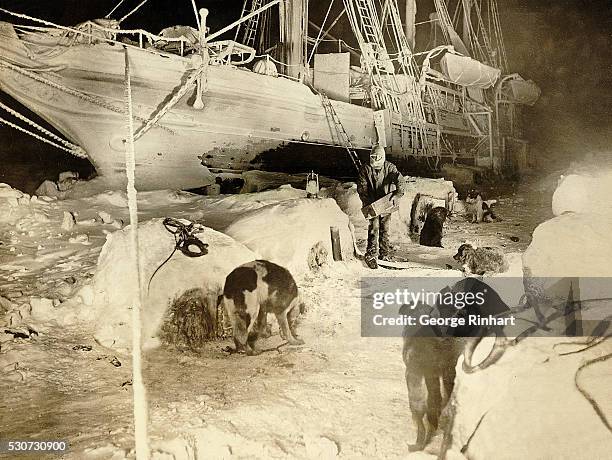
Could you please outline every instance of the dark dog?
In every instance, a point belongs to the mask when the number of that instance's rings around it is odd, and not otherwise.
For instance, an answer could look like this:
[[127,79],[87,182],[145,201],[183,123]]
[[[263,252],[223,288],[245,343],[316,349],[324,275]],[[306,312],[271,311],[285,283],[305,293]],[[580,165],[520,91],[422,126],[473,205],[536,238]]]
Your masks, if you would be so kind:
[[437,247],[442,247],[443,226],[449,212],[443,207],[433,207],[428,213],[423,227],[420,234],[419,244],[424,246]]
[[[463,372],[470,373],[483,369],[497,362],[504,352],[508,343],[500,326],[470,326],[466,325],[443,331],[435,326],[423,326],[417,333],[408,326],[404,329],[403,360],[406,368],[405,375],[409,398],[410,409],[417,429],[417,442],[409,447],[410,451],[423,450],[437,431],[444,410],[453,391],[456,372],[455,368],[460,355],[464,355]],[[484,303],[458,308],[454,305],[436,305],[435,309],[440,317],[464,316],[475,314],[500,316],[510,311],[508,307],[494,290],[478,279],[467,278],[441,291],[441,295],[447,292],[462,293],[485,293]],[[472,356],[478,344],[490,332],[495,333],[496,338],[494,346],[487,357],[477,365],[472,365]],[[400,307],[400,314],[415,315],[407,305]],[[421,305],[419,309],[424,307],[433,310],[429,307]]]
[[475,248],[469,244],[462,244],[458,249],[457,253],[453,258],[458,261],[463,265],[463,270],[465,274],[472,274],[483,275],[486,273],[502,273],[508,269],[508,265],[503,254],[498,249],[490,247],[485,247]]
[[464,346],[464,342],[461,338],[449,337],[404,337],[403,358],[406,368],[405,375],[409,398],[409,405],[413,420],[417,428],[417,438],[415,443],[409,447],[410,451],[423,450],[428,444],[438,428],[441,415],[448,402],[454,386],[455,376],[455,366]]
[[471,223],[490,222],[497,218],[491,207],[496,201],[492,200],[485,201],[483,198],[481,193],[475,190],[470,190],[467,195],[466,200],[468,214],[471,216]]
[[305,342],[298,337],[295,331],[295,323],[298,316],[304,310],[304,306],[300,299],[297,286],[290,272],[281,266],[265,260],[257,260],[242,265],[233,270],[226,278],[223,294],[220,298],[232,323],[234,341],[236,346],[236,351],[246,351],[246,355],[255,355],[262,352],[256,348],[256,343],[259,336],[264,333],[267,325],[267,313],[274,313],[279,325],[281,337],[286,340],[292,345],[301,345]]

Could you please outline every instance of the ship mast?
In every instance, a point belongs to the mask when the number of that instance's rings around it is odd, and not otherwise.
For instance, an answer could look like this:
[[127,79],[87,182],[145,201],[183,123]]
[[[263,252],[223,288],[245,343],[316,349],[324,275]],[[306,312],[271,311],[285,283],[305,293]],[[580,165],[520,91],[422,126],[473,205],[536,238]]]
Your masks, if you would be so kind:
[[471,34],[472,27],[471,22],[471,16],[473,0],[462,0],[463,11],[462,38],[465,45],[468,46],[472,43]]
[[416,49],[415,48],[416,32],[415,25],[417,9],[416,0],[406,0],[405,5],[405,35],[409,45],[412,50]]
[[287,0],[280,4],[282,35],[284,36],[283,45],[283,61],[287,64],[286,73],[289,76],[300,80],[304,77],[306,69],[306,41],[308,18],[308,0]]

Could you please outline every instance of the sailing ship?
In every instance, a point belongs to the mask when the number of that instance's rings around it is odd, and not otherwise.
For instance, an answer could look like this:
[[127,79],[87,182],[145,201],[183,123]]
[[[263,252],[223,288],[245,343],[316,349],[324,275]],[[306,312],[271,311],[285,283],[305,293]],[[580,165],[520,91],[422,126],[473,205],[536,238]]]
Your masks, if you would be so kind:
[[[324,145],[341,154],[348,165],[358,166],[361,153],[378,144],[385,146],[391,159],[401,164],[416,160],[435,170],[444,162],[464,162],[499,169],[511,164],[513,144],[524,146],[518,127],[520,105],[533,104],[539,96],[537,85],[508,72],[495,0],[456,0],[457,16],[463,25],[463,38],[457,33],[458,23],[451,20],[447,1],[434,0],[435,9],[426,23],[431,29],[430,49],[415,50],[417,1],[407,0],[401,11],[396,0],[343,0],[341,13],[329,23],[332,1],[320,26],[309,21],[307,0],[245,0],[240,19],[212,33],[207,26],[207,9],[194,10],[197,27],[171,26],[156,34],[140,29],[121,29],[120,23],[145,2],[120,19],[103,18],[68,27],[0,8],[12,22],[0,22],[0,89],[48,122],[64,137],[53,133],[4,104],[0,105],[14,120],[0,117],[0,121],[78,156],[88,158],[101,176],[120,187],[125,181],[125,154],[128,126],[133,124],[136,160],[136,179],[138,189],[195,188],[211,184],[216,174],[254,169],[277,169],[282,162],[296,163],[307,169],[302,152],[322,163],[332,161]],[[334,38],[332,28],[346,18],[353,33],[352,41]],[[318,48],[325,40],[336,40],[339,52],[318,54]]]

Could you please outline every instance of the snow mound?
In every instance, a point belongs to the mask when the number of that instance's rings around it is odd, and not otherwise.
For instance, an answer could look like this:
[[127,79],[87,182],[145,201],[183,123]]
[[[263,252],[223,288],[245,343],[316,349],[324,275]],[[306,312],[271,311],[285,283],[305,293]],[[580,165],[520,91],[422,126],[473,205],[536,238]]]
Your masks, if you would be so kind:
[[[542,224],[535,230],[532,241],[523,256],[523,263],[525,275],[525,291],[530,302],[538,305],[541,313],[546,317],[554,315],[560,306],[565,305],[570,293],[576,299],[582,300],[581,311],[582,320],[594,319],[600,320],[609,314],[609,305],[600,299],[612,298],[612,286],[606,281],[612,274],[612,247],[609,243],[609,236],[612,232],[612,216],[571,213],[554,218]],[[560,332],[564,330],[565,324],[558,324]]]
[[[158,344],[157,336],[165,315],[171,303],[187,291],[194,289],[202,289],[208,307],[215,316],[218,295],[222,292],[225,277],[237,266],[256,258],[254,253],[228,236],[208,228],[196,235],[208,245],[208,253],[200,257],[188,257],[177,251],[159,270],[151,280],[153,273],[171,253],[175,244],[174,237],[162,226],[162,219],[154,219],[138,226],[139,248],[143,270],[142,276],[145,295],[143,302],[142,322],[143,326],[143,341],[147,347]],[[129,348],[131,341],[131,307],[137,294],[135,265],[130,255],[130,227],[109,235],[99,257],[97,270],[93,279],[93,305],[97,313],[95,338],[101,345],[119,348]],[[147,294],[148,280],[152,281]]]
[[612,232],[612,206],[608,198],[612,192],[612,171],[606,168],[600,173],[593,174],[594,168],[567,176],[560,181],[553,197],[553,211],[556,217],[538,226],[534,232],[532,240],[523,257],[527,293],[546,303],[564,302],[567,298],[570,278],[579,277],[579,297],[583,300],[610,297],[612,289],[602,292],[602,283],[595,283],[597,278],[612,276],[612,247],[609,243],[609,236]]
[[586,213],[600,215],[612,215],[612,202],[610,198],[612,195],[612,171],[608,170],[595,176],[588,176],[574,174],[563,177],[553,195],[552,209],[555,216],[559,216],[567,212]]
[[612,215],[606,216],[591,214],[566,214],[554,218],[539,225],[534,231],[532,241],[523,256],[523,265],[532,277],[595,277],[612,276],[612,245],[610,245],[610,235],[612,231]]
[[14,224],[18,220],[30,212],[30,196],[18,190],[13,188],[9,185],[4,183],[0,183],[0,223]]
[[308,199],[304,198],[275,203],[247,213],[232,223],[224,232],[254,251],[260,257],[282,265],[293,273],[309,271],[308,261],[313,247],[324,247],[331,257],[332,251],[330,227],[337,227],[339,231],[343,260],[351,259],[353,252],[353,245],[348,218],[332,199]]
[[[567,342],[568,338],[529,338],[506,350],[499,362],[483,371],[468,375],[462,372],[459,364],[453,397],[456,412],[452,436],[454,449],[461,451],[471,460],[490,459],[565,458],[607,458],[612,448],[612,439],[609,432],[587,400],[578,390],[578,386],[589,394],[610,420],[610,407],[607,403],[607,379],[603,378],[607,363],[596,363],[579,372],[579,368],[585,361],[612,351],[612,342],[608,341],[599,346],[583,352],[561,356],[563,342]],[[576,342],[572,348],[583,348]]]

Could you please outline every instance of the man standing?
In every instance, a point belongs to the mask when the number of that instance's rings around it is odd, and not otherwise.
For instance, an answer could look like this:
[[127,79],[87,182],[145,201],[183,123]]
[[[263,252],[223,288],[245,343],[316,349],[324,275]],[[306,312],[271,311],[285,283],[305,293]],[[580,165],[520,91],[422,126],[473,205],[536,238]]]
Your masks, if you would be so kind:
[[[404,192],[405,184],[402,176],[395,165],[385,160],[385,151],[382,146],[378,145],[371,150],[369,164],[365,164],[360,168],[357,186],[357,190],[364,207],[371,204],[389,193],[394,192],[392,198],[395,205]],[[367,249],[365,259],[366,264],[373,269],[378,268],[377,258],[386,259],[390,256],[389,232],[390,214],[383,214],[369,220]]]

